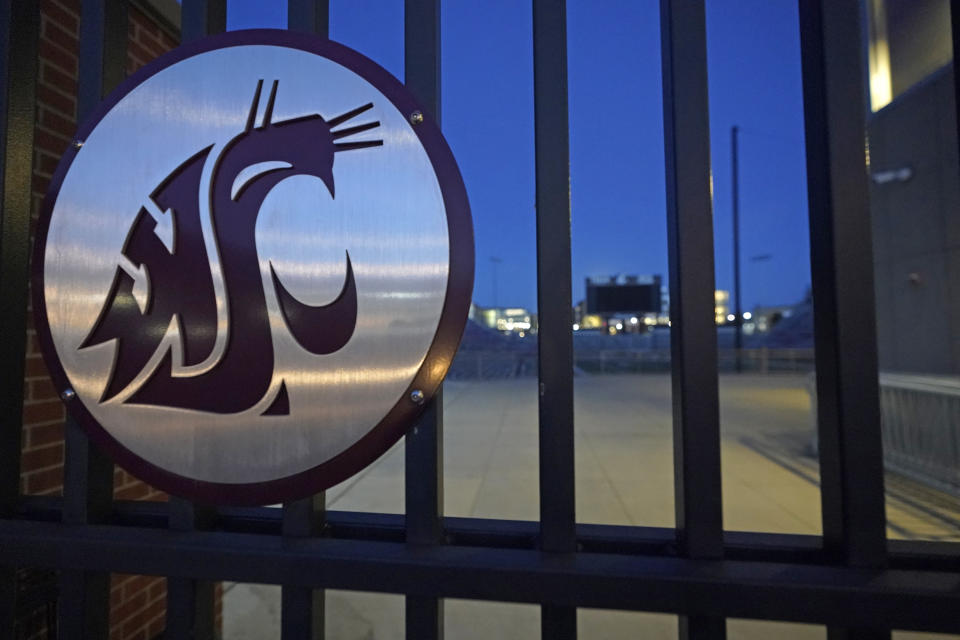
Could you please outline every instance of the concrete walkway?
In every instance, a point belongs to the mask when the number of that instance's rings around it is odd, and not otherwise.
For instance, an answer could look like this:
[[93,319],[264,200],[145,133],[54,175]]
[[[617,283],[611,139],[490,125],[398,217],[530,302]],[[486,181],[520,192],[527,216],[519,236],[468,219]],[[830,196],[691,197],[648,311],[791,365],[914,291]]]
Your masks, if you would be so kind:
[[[724,516],[725,529],[814,534],[821,533],[817,461],[811,450],[813,424],[804,375],[732,376],[721,376],[721,414]],[[577,513],[579,522],[673,527],[674,521],[670,380],[666,375],[578,376],[575,380]],[[452,516],[537,520],[538,516],[537,383],[535,379],[447,383],[444,398],[445,513]],[[960,510],[952,499],[898,478],[888,478],[888,530],[889,536],[960,540]],[[327,595],[327,637],[332,640],[403,638],[403,596],[329,591]],[[445,606],[446,638],[539,638],[539,611],[537,606],[447,600]],[[403,513],[404,459],[401,441],[378,461],[352,479],[327,491],[329,509]],[[279,638],[279,588],[256,585],[228,585],[224,603],[224,637],[230,640]],[[676,617],[667,615],[580,610],[578,620],[581,638],[676,638]],[[825,638],[825,629],[813,626],[730,620],[729,638]],[[931,634],[894,634],[900,638],[933,638]]]

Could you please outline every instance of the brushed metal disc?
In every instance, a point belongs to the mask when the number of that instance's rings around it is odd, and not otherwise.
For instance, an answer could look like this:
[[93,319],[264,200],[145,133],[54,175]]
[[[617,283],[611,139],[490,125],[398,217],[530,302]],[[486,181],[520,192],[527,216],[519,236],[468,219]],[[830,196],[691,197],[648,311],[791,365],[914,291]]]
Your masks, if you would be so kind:
[[[83,140],[52,198],[42,254],[42,295],[52,352],[83,410],[124,449],[166,474],[207,483],[244,485],[277,481],[327,464],[369,434],[408,395],[438,333],[451,273],[451,232],[439,173],[409,117],[378,87],[334,56],[276,43],[257,30],[244,41],[238,36],[172,63],[168,62],[120,96]],[[133,264],[124,249],[138,214],[144,208],[156,223],[153,232],[168,251],[183,241],[181,211],[164,212],[149,197],[185,160],[211,146],[198,181],[199,217],[215,305],[215,336],[211,352],[197,362],[185,363],[182,318],[173,318],[145,365],[119,394],[104,400],[122,338],[83,347],[104,310],[118,267],[131,277],[139,314],[153,302],[162,276]],[[281,123],[319,114],[325,122],[367,104],[373,106],[332,130],[374,122],[378,125],[337,139],[349,143],[382,141],[382,145],[337,150],[333,157],[333,186],[314,175],[291,175],[273,186],[262,200],[255,223],[255,254],[265,308],[230,312],[232,258],[224,254],[243,251],[232,218],[214,216],[213,192],[218,158],[227,157],[228,143],[248,127],[254,90],[262,84],[254,125]],[[139,401],[137,392],[162,371],[164,357],[172,359],[172,377],[200,380],[215,373],[228,348],[241,349],[257,341],[246,339],[238,313],[266,313],[274,363],[268,391],[245,410],[221,413]],[[334,302],[344,287],[347,269],[347,255],[356,291],[356,324],[346,344],[331,353],[311,353],[292,332],[281,310],[272,270],[287,292],[307,307]],[[291,165],[290,152],[281,149],[261,167],[251,167],[225,187],[233,197],[263,176]],[[244,395],[247,384],[217,387],[215,393]],[[284,384],[289,407],[270,412]],[[271,115],[266,101],[273,82],[277,83]],[[133,314],[130,331],[139,330],[140,315]],[[263,353],[243,353],[249,365]],[[210,390],[185,384],[175,388]],[[320,144],[316,153],[330,153]]]

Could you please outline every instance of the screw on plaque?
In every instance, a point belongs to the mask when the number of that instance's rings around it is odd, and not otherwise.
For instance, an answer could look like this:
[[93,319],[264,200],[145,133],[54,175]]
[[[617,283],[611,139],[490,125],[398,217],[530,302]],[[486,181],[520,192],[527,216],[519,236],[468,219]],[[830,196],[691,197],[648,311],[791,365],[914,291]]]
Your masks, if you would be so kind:
[[421,111],[417,110],[410,114],[410,122],[415,125],[421,124],[424,120],[424,117]]
[[81,148],[84,144],[84,140],[75,139],[72,143],[73,147],[77,149]]
[[67,401],[73,400],[76,396],[75,392],[72,388],[64,389],[61,395],[62,400]]
[[411,401],[418,405],[423,404],[424,400],[425,400],[425,396],[422,390],[416,389],[410,393],[410,397]]

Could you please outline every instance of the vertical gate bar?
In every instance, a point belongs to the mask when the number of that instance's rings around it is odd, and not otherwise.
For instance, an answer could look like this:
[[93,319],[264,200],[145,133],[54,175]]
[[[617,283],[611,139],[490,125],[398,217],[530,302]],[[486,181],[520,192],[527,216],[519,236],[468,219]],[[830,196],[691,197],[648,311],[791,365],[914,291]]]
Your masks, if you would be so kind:
[[[165,637],[176,638],[191,638],[197,640],[213,640],[216,636],[215,597],[215,585],[214,581],[196,580],[185,578],[167,578],[166,585],[167,589],[165,623]],[[184,0],[181,9],[181,42],[185,43],[207,35],[224,31],[226,24],[226,2],[222,0],[210,0],[206,1]],[[196,504],[186,499],[171,496],[168,503],[168,527],[173,530],[184,532],[211,529],[216,518],[216,509],[210,506]]]
[[226,0],[183,0],[181,7],[181,42],[187,42],[199,39],[210,34],[220,33],[226,30]]
[[[325,591],[299,587],[281,586],[281,637],[285,640],[322,640],[325,635]],[[325,522],[325,492],[283,505],[282,535],[288,539],[320,535]],[[324,38],[329,38],[329,0],[288,0],[288,29],[317,34]]]
[[[38,4],[6,0],[0,3],[0,140],[0,300],[4,301],[0,309],[0,377],[0,518],[11,517],[15,512],[19,498],[22,442],[22,422],[28,281],[35,104],[40,14]],[[0,565],[0,637],[13,637],[15,618],[16,567]]]
[[538,284],[540,494],[541,546],[544,551],[571,552],[576,550],[574,453],[570,195],[569,186],[569,151],[565,0],[535,0],[533,4],[534,52],[534,92]]
[[0,23],[0,109],[0,227],[0,330],[0,419],[0,517],[9,517],[15,510],[19,495],[27,303],[33,155],[38,40],[40,24],[39,10],[35,4],[4,0]]
[[[808,182],[810,242],[814,314],[818,425],[824,548],[839,560],[852,567],[881,568],[886,564],[886,525],[879,395],[872,249],[866,150],[866,103],[864,87],[861,11],[858,0],[800,0],[799,7]],[[862,638],[889,637],[889,631],[829,629],[830,638]]]
[[405,491],[407,541],[414,544],[436,544],[443,540],[442,445],[443,427],[442,402],[442,387],[429,403],[415,426],[406,436],[405,449],[406,482]]
[[288,18],[287,25],[288,29],[298,31],[315,34],[325,38],[329,38],[329,0],[288,0]]
[[[323,640],[325,632],[325,599],[324,590],[287,586],[281,586],[281,639],[286,640]],[[325,523],[325,494],[322,492],[306,498],[283,504],[282,534],[287,542],[300,538],[316,536],[320,534]]]
[[[703,0],[660,0],[669,274],[671,335],[675,497],[678,542],[684,555],[691,558],[712,559],[722,557],[722,512],[717,355],[714,290],[714,261],[705,13]],[[725,638],[725,626],[723,618],[681,618],[680,631],[681,638]]]
[[886,565],[886,542],[873,279],[873,267],[866,153],[865,102],[858,0],[800,0],[802,63],[810,219],[812,283],[815,317],[815,349],[824,545],[851,566],[877,568]]
[[575,639],[577,635],[577,611],[576,607],[541,605],[541,639]]
[[[167,601],[165,637],[176,638],[190,638],[194,640],[215,640],[214,582],[193,580],[181,578],[167,578]],[[187,500],[171,496],[168,505],[169,529],[186,532],[211,528],[217,512],[211,507],[197,505]]]
[[[77,118],[81,123],[90,115],[105,94],[125,77],[128,24],[127,1],[85,0],[81,6],[80,34],[78,58],[78,85]],[[102,522],[108,519],[112,508],[113,464],[100,450],[94,447],[78,424],[68,415],[65,426],[64,484],[63,521],[68,524],[82,524]],[[71,571],[60,572],[59,631],[63,637],[92,638],[106,637],[109,627],[109,599],[110,577],[109,572]]]
[[[533,46],[538,303],[539,454],[540,546],[545,552],[572,553],[576,552],[575,509],[571,247],[571,207],[570,202],[566,0],[533,0]],[[576,609],[572,607],[541,606],[541,638],[577,638]]]
[[[284,640],[302,639],[307,640],[322,640],[325,634],[325,591],[306,588],[281,586],[281,635]],[[289,538],[315,536],[321,532],[325,519],[325,492],[284,505],[282,534]],[[329,38],[329,0],[288,0],[288,29],[317,34],[325,38]]]
[[951,0],[950,8],[951,12],[951,27],[953,59],[953,70],[955,105],[955,114],[957,121],[957,128],[958,134],[957,138],[958,148],[958,152],[960,152],[960,64],[957,63],[958,53],[960,50],[960,0]]
[[[441,544],[443,539],[443,396],[441,388],[429,403],[416,426],[409,431],[405,439],[405,498],[407,542],[413,544]],[[441,117],[440,67],[441,63],[441,27],[440,0],[404,0],[404,79],[406,86],[426,111],[426,116],[431,117],[439,124]],[[443,637],[443,602],[434,598],[419,598],[407,596],[405,601],[406,617],[406,637],[410,639],[438,639]]]
[[[443,541],[443,428],[443,397],[442,386],[430,402],[416,425],[407,435],[405,441],[405,491],[407,543],[420,545],[439,544]],[[405,600],[405,617],[406,639],[443,639],[443,605],[440,599],[407,596]]]

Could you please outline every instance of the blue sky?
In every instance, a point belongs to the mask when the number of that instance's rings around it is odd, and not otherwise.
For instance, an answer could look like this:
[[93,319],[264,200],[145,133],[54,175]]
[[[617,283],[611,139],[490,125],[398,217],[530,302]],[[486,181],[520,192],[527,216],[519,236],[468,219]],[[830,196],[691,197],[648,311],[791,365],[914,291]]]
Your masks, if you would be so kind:
[[[732,289],[730,126],[740,125],[742,295],[744,307],[799,301],[810,282],[799,40],[796,3],[776,0],[707,0],[707,25],[717,287]],[[664,173],[658,1],[654,0],[568,0],[568,42],[574,302],[582,297],[584,277],[594,275],[667,273]],[[529,3],[516,0],[446,0],[442,10],[442,126],[464,176],[474,216],[477,264],[474,300],[480,304],[536,306],[536,288],[531,11]],[[402,80],[403,76],[403,0],[331,0],[331,38],[364,53]],[[283,27],[286,19],[285,2],[229,1],[228,28]],[[751,257],[769,255],[766,261],[751,261]]]

